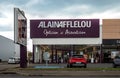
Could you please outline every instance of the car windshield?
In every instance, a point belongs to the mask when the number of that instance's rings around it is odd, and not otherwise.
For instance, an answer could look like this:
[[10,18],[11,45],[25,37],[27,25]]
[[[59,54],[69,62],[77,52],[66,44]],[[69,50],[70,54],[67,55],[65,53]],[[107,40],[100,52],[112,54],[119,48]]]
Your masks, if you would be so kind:
[[83,58],[83,55],[74,55],[71,57],[78,58]]

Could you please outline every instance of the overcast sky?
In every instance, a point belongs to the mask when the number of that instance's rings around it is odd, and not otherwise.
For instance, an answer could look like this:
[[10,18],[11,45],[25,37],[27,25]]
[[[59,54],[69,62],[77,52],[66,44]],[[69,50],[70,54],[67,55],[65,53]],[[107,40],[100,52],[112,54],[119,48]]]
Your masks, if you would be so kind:
[[[79,19],[77,18],[82,19],[86,18],[93,19],[109,19],[107,18],[113,19],[120,18],[120,0],[0,0],[0,35],[4,36],[13,40],[14,38],[14,18],[13,20],[14,16],[13,11],[14,7],[19,8],[24,11],[28,21],[28,27],[29,29],[29,20],[32,19]],[[29,37],[29,33],[30,31],[28,30],[28,50],[32,51],[32,45],[31,41]]]

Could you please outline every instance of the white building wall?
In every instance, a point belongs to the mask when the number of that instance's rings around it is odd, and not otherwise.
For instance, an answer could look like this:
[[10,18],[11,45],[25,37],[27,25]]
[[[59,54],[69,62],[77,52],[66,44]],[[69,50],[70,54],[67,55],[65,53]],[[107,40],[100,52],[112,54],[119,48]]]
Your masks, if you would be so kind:
[[15,57],[20,57],[20,45],[16,44],[14,44],[15,46]]
[[2,36],[0,36],[0,59],[2,59],[2,61],[8,61],[9,57],[19,56],[18,57],[20,56],[20,52],[19,49],[20,49],[19,45],[15,44],[13,40],[7,38]]

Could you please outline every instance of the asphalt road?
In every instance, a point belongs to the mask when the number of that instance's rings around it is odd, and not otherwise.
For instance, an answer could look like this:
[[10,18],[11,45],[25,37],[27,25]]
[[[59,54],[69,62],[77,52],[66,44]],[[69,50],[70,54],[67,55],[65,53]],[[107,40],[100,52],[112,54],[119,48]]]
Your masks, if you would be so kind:
[[12,64],[4,63],[0,63],[0,71],[10,68],[19,67],[19,64]]
[[0,74],[0,78],[120,78],[118,77],[50,77],[44,76],[46,77],[38,76],[24,76],[13,74],[5,74],[7,75],[3,74],[4,75]]

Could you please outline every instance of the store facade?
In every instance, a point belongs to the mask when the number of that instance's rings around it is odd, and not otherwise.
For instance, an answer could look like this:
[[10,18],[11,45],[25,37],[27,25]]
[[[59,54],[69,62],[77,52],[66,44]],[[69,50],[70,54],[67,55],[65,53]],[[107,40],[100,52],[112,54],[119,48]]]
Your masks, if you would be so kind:
[[[39,19],[37,20],[30,20],[30,36],[33,42],[33,62],[36,63],[42,63],[44,62],[43,57],[43,53],[45,52],[49,52],[50,54],[50,58],[49,62],[52,63],[58,63],[60,58],[62,63],[66,63],[67,62],[67,58],[74,54],[85,54],[89,55],[88,60],[91,60],[91,58],[93,59],[96,54],[100,55],[101,56],[101,52],[102,36],[102,28],[99,23],[99,19]],[[99,59],[99,61],[101,57],[100,58],[98,55]]]

